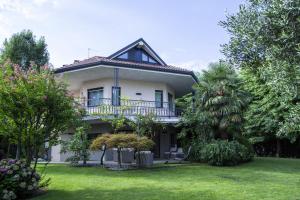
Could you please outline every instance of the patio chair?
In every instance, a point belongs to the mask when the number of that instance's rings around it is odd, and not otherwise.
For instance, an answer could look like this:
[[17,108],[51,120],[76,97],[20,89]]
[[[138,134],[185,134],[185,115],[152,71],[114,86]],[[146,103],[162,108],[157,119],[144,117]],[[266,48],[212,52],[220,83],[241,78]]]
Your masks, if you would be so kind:
[[178,148],[176,152],[171,152],[171,154],[170,158],[174,159],[179,158],[184,158],[184,153],[182,148]]
[[191,150],[192,147],[190,145],[187,152],[185,155],[182,151],[181,153],[182,149],[183,148],[178,148],[179,151],[178,154],[175,154],[180,156],[175,157],[174,159],[172,160],[174,161],[170,160],[165,161],[165,164],[172,163],[175,161],[177,163],[181,163],[185,161],[186,161],[190,154]]
[[173,153],[177,152],[177,146],[173,147],[171,147],[169,152],[164,152],[164,158],[166,159],[170,159],[172,154]]
[[175,158],[175,160],[182,161],[186,161],[190,154],[192,147],[193,146],[189,146],[187,153],[182,156],[184,157],[179,157]]

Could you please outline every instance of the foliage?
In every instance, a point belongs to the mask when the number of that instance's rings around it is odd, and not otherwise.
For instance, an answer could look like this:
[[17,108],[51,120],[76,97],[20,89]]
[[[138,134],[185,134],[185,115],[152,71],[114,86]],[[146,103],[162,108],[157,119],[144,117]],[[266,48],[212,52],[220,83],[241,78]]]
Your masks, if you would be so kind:
[[286,138],[295,143],[300,134],[300,92],[300,56],[299,52],[300,36],[300,2],[296,0],[283,1],[279,0],[270,1],[258,0],[252,0],[246,5],[242,5],[238,13],[228,16],[226,21],[220,23],[230,33],[231,37],[229,43],[223,46],[223,51],[230,62],[241,68],[242,76],[245,81],[245,87],[254,97],[252,102],[248,110],[245,115],[247,122],[245,126],[245,133],[251,137],[272,138]]
[[108,143],[107,143],[109,139],[110,139],[112,135],[110,134],[101,134],[101,135],[94,139],[91,144],[90,147],[90,149],[95,151],[97,150],[101,150],[104,145],[107,146]]
[[94,139],[91,144],[90,147],[91,150],[97,150],[102,149],[102,146],[105,145],[109,148],[135,148],[135,149],[140,151],[144,150],[148,150],[152,148],[154,144],[153,141],[144,136],[139,136],[135,134],[130,134],[120,133],[118,134],[103,134]]
[[[179,124],[182,129],[180,134],[181,138],[190,138],[191,140],[186,139],[186,146],[192,146],[189,159],[195,161],[204,161],[213,162],[209,156],[205,150],[209,147],[214,147],[214,139],[229,140],[237,141],[242,140],[241,131],[242,133],[243,114],[250,100],[250,96],[246,91],[242,89],[242,81],[238,76],[234,69],[228,64],[223,62],[211,64],[209,70],[205,71],[200,75],[198,84],[194,88],[195,92],[194,97],[188,95],[178,101],[182,106],[187,105],[184,111],[184,114]],[[236,163],[235,157],[228,157],[228,159],[235,159],[231,162]],[[213,154],[213,156],[222,156],[222,154],[219,155]],[[235,150],[244,150],[235,148]],[[243,152],[234,152],[238,154]]]
[[189,133],[191,133],[192,138],[198,138],[204,141],[209,141],[214,138],[231,139],[235,137],[235,134],[240,134],[241,126],[243,119],[243,112],[249,101],[249,96],[245,91],[240,88],[242,83],[238,76],[232,67],[224,62],[219,64],[215,63],[210,65],[209,71],[204,71],[199,78],[199,83],[194,87],[195,91],[195,99],[194,103],[191,102],[191,98],[187,97],[188,105],[193,105],[186,108],[180,124],[183,128],[181,135],[185,136]]
[[[95,150],[97,150],[102,149],[103,145],[105,148],[103,149],[110,148],[117,148],[118,150],[118,160],[120,167],[121,165],[120,153],[122,148],[132,148],[136,150],[137,151],[142,151],[151,149],[154,145],[154,142],[150,139],[149,139],[145,136],[139,136],[136,134],[130,134],[120,133],[118,134],[104,134],[99,136],[95,139],[93,140],[91,146],[90,144],[90,149]],[[101,164],[102,162],[102,157],[101,159]]]
[[32,168],[27,166],[25,161],[21,160],[14,160],[9,159],[5,160],[1,160],[0,163],[0,199],[7,200],[19,198],[24,198],[35,193],[40,187],[39,183],[41,179],[40,175]]
[[130,125],[135,131],[139,136],[146,136],[152,138],[154,137],[157,131],[165,128],[165,126],[161,123],[159,121],[153,112],[148,114],[144,115],[137,115],[134,122],[132,120],[130,124]]
[[82,160],[84,165],[85,165],[89,157],[88,146],[89,148],[89,142],[87,137],[87,133],[85,131],[85,127],[78,127],[75,132],[71,139],[68,141],[61,141],[62,143],[62,147],[61,151],[62,153],[71,152],[74,154],[65,161],[70,161],[72,165],[77,165],[80,160]]
[[191,142],[191,149],[188,159],[189,161],[198,162],[204,162],[202,154],[203,149],[206,145],[207,143],[202,141],[199,139],[193,139]]
[[59,134],[62,133],[76,122],[81,120],[83,112],[75,102],[73,97],[69,95],[65,84],[55,80],[54,74],[46,66],[39,69],[35,65],[25,71],[19,66],[6,63],[0,67],[0,118],[2,122],[0,125],[0,134],[9,139],[10,142],[17,143],[17,153],[16,158],[20,159],[21,155],[21,151],[23,151],[28,166],[31,162],[33,157],[38,158],[40,149],[46,142],[52,145],[57,143]]
[[236,165],[240,163],[249,161],[253,158],[253,154],[252,152],[248,150],[248,148],[241,144],[236,141],[221,140],[217,140],[208,144],[202,149],[202,153],[203,159],[211,165],[221,166]]
[[26,70],[30,68],[32,61],[38,68],[48,64],[49,58],[49,54],[47,50],[47,45],[45,41],[44,37],[37,39],[30,30],[23,30],[22,32],[14,34],[10,39],[4,41],[2,54],[0,55],[0,59],[3,62],[8,61],[8,60],[15,64],[19,65],[22,69]]
[[109,113],[108,114],[102,115],[101,120],[105,121],[111,124],[112,128],[113,134],[115,134],[129,126],[130,126],[131,122],[128,118],[126,118],[124,114],[120,113],[121,114],[116,114],[112,116],[111,115],[113,114]]
[[117,134],[103,134],[94,139],[91,144],[90,147],[91,150],[97,150],[102,149],[102,146],[105,145],[109,148],[134,148],[141,151],[144,150],[148,150],[152,148],[154,144],[153,141],[144,136],[139,136],[135,134],[130,134],[121,133]]

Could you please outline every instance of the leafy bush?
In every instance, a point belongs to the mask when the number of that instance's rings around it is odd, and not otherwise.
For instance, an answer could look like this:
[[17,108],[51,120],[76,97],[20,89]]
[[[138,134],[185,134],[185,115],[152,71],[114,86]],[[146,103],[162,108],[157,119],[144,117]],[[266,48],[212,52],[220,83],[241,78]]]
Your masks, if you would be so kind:
[[[188,160],[196,162],[201,162],[205,160],[203,160],[202,151],[205,146],[207,144],[199,139],[196,139],[192,141],[191,146],[191,150],[189,155]],[[187,151],[187,148],[186,149]]]
[[29,196],[35,193],[39,189],[41,185],[39,183],[41,179],[39,174],[34,171],[31,167],[26,166],[25,161],[19,160],[8,159],[4,159],[0,161],[0,199],[11,200],[11,199],[22,198]]
[[211,165],[222,166],[227,166],[236,165],[240,163],[250,161],[253,157],[253,152],[250,150],[245,146],[236,141],[220,140],[216,140],[206,145],[201,152],[203,159]]
[[75,166],[78,165],[80,160],[82,160],[84,165],[86,164],[89,157],[88,146],[89,146],[89,142],[87,137],[87,133],[85,131],[85,127],[82,126],[77,128],[76,129],[75,133],[69,141],[61,141],[62,146],[61,153],[73,152],[71,153],[75,154],[71,156],[66,159],[67,162],[70,162],[70,164]]

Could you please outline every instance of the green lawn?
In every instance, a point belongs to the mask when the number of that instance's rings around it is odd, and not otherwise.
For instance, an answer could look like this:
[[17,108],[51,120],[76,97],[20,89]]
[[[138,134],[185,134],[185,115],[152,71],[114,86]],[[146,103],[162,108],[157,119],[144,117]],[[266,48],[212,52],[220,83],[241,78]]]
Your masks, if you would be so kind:
[[126,200],[161,199],[165,200],[174,199],[195,199],[199,200],[212,199],[228,200],[241,199],[265,199],[300,200],[300,160],[267,158],[256,158],[254,162],[249,163],[236,167],[214,167],[203,164],[169,165],[159,165],[152,169],[142,170],[118,171],[111,171],[97,167],[79,168],[74,168],[63,165],[49,165],[47,169],[47,175],[52,179],[47,194],[34,198],[34,200],[43,199],[60,199],[69,200],[81,199]]

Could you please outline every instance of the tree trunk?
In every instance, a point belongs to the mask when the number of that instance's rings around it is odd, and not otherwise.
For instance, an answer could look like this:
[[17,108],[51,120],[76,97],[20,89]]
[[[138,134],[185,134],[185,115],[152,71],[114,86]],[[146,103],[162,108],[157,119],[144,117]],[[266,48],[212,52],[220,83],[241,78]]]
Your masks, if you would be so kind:
[[281,151],[281,140],[279,139],[277,139],[276,150],[276,157],[280,157]]
[[17,144],[16,159],[16,160],[20,160],[21,154],[21,132],[18,133]]
[[220,135],[221,139],[226,140],[228,139],[228,136],[227,132],[223,131],[221,131]]
[[35,155],[34,168],[33,168],[35,172],[35,170],[37,165],[38,159],[38,154],[39,150],[37,150],[40,148],[38,148],[36,149],[35,150]]
[[8,145],[7,149],[6,158],[9,158],[10,156],[10,149],[11,145],[8,139]]
[[137,161],[138,159],[137,165],[139,169],[141,165],[141,158],[140,151],[137,151],[138,157]]
[[27,146],[27,150],[25,151],[27,151],[26,156],[26,165],[29,166],[30,166],[32,159],[32,148],[28,147]]
[[118,156],[118,160],[119,168],[123,167],[121,165],[121,148],[118,148],[117,150]]
[[103,165],[103,164],[104,160],[103,162],[106,150],[106,145],[104,145],[103,152],[103,153],[100,160],[100,165],[104,166]]

